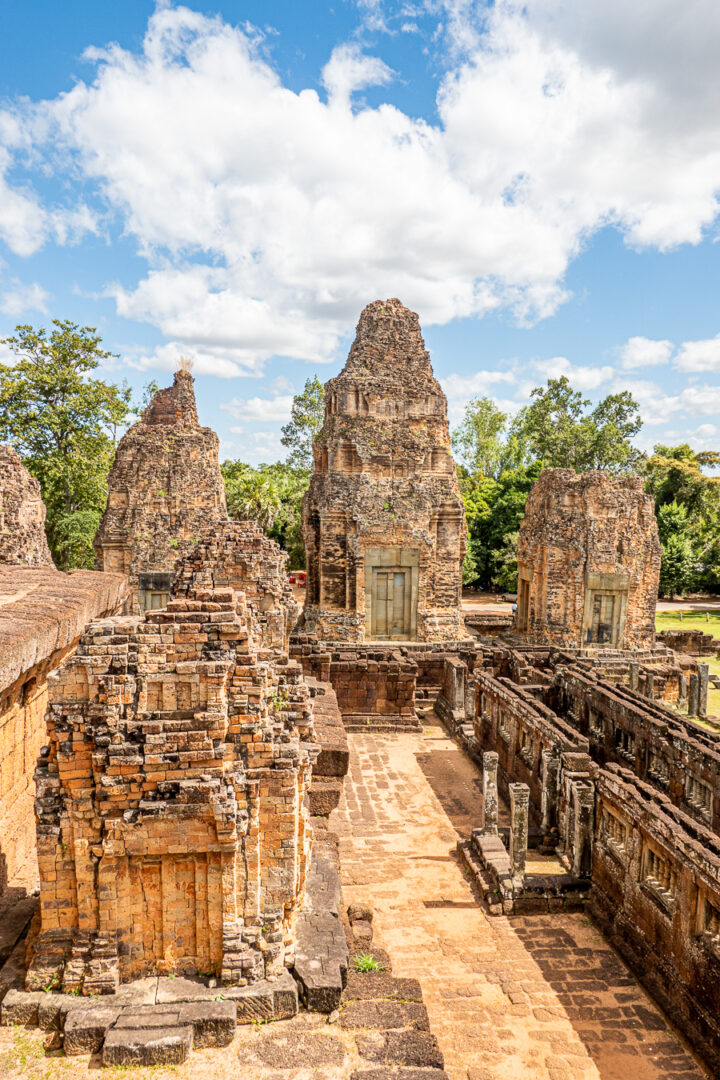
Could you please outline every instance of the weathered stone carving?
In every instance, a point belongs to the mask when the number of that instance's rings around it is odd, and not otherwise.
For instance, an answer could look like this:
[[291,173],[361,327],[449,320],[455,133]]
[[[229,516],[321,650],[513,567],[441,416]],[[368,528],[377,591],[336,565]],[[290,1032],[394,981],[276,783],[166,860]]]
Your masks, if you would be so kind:
[[[243,592],[216,583],[211,572],[204,575],[197,551],[179,571],[180,593],[163,610],[91,624],[74,658],[53,677],[48,718],[49,746],[40,758],[36,778],[42,927],[27,979],[28,990],[60,983],[65,991],[111,993],[120,982],[154,973],[214,973],[227,983],[244,984],[281,973],[292,941],[292,925],[307,871],[310,841],[304,802],[315,755],[310,695],[298,664],[264,646],[263,636],[286,632],[280,623],[259,624]],[[227,545],[255,539],[252,530],[238,526],[201,550],[218,559],[217,576],[232,578],[242,558],[231,558]],[[275,564],[259,576],[256,599],[265,580],[272,596]]]
[[308,569],[304,629],[327,640],[445,640],[463,637],[461,610],[461,569],[466,543],[465,517],[450,446],[445,396],[434,377],[416,316],[396,299],[373,302],[363,310],[344,370],[327,384],[325,421],[314,447],[315,464],[311,483],[303,504],[303,527]]
[[54,563],[48,546],[45,531],[46,510],[41,496],[39,483],[30,474],[23,464],[19,454],[8,446],[0,445],[0,564],[53,567]]
[[48,675],[72,653],[89,620],[113,614],[121,608],[127,593],[126,580],[118,575],[107,575],[89,571],[74,571],[67,575],[51,567],[0,566],[0,894],[21,875],[24,885],[36,886],[35,831],[33,774],[38,754],[46,739],[45,713],[48,699]]
[[603,472],[576,473],[566,469],[544,469],[530,491],[518,539],[518,595],[516,628],[529,642],[581,647],[600,645],[629,649],[650,647],[655,639],[655,617],[661,553],[652,497],[644,494],[640,477],[615,478]]
[[211,429],[199,426],[191,374],[178,370],[172,387],[158,390],[139,421],[121,438],[108,482],[108,504],[95,540],[96,569],[128,574],[133,591],[128,610],[134,613],[163,606],[168,599],[174,570],[204,530],[227,520],[224,483],[218,464],[218,437]]

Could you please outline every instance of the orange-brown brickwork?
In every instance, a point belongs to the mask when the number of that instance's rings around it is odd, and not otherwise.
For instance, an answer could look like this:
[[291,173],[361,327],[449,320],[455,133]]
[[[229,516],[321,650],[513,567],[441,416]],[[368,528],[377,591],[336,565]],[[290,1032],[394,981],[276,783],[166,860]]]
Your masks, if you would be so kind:
[[31,476],[18,453],[8,446],[0,445],[0,564],[35,566],[54,566],[45,533],[46,510],[41,496],[39,482]]
[[35,861],[34,770],[38,754],[46,740],[45,713],[48,699],[47,676],[74,650],[88,620],[116,612],[126,599],[126,583],[122,577],[83,571],[64,574],[52,568],[0,566],[0,894],[17,879],[21,871],[30,881],[36,877],[36,870],[24,872]]
[[272,540],[267,537],[259,525],[252,521],[232,521],[207,531],[180,566],[173,584],[173,596],[187,596],[191,589],[204,585],[229,587],[242,590],[254,610],[264,646],[288,652],[289,637],[301,610],[288,581],[287,569],[288,555]]
[[654,642],[661,551],[652,497],[643,493],[641,480],[638,476],[614,477],[598,470],[577,474],[571,469],[546,469],[538,476],[528,498],[518,540],[518,591],[517,630],[531,643],[579,647],[602,645],[623,649],[649,648]]
[[146,608],[162,606],[168,595],[174,570],[204,530],[227,520],[224,483],[218,462],[218,436],[210,429],[199,425],[191,374],[178,370],[172,387],[157,391],[138,423],[132,426],[120,440],[108,482],[108,503],[94,543],[97,569],[128,574],[133,591],[129,611],[138,613]]
[[[195,556],[178,573],[181,592],[163,609],[91,624],[73,658],[52,680],[48,718],[49,746],[39,761],[37,775],[38,848],[41,880],[41,929],[26,981],[30,990],[53,985],[87,994],[113,992],[118,983],[154,973],[215,974],[228,984],[244,984],[278,975],[292,956],[293,924],[307,872],[310,844],[305,798],[315,755],[310,695],[298,664],[264,645],[263,629],[243,591],[215,582],[212,564],[206,574]],[[242,565],[241,552],[232,560],[225,545],[206,547],[208,557],[218,557],[217,578]],[[270,594],[277,586],[280,562],[275,544],[263,540],[275,550],[264,575]],[[252,528],[228,527],[232,543],[253,542]]]
[[326,385],[324,425],[314,444],[314,472],[303,505],[303,533],[307,555],[307,590],[303,629],[327,640],[449,640],[463,636],[461,609],[461,570],[466,544],[465,515],[450,447],[446,398],[434,377],[417,316],[395,299],[373,302],[363,310],[344,370]]

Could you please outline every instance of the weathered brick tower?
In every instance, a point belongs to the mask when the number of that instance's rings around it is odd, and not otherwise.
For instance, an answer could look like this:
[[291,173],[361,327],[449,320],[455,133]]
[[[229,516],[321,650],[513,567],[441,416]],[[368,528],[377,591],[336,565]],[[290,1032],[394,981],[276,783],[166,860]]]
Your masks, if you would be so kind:
[[218,461],[219,439],[213,430],[199,425],[191,374],[177,370],[172,387],[158,390],[142,416],[121,438],[108,480],[108,504],[95,539],[96,569],[128,574],[132,591],[127,610],[133,613],[164,606],[167,601],[175,568],[205,528],[227,520],[224,484]]
[[360,316],[356,336],[342,373],[327,383],[325,421],[314,447],[314,473],[303,503],[303,527],[308,569],[304,629],[329,640],[450,640],[464,636],[461,612],[461,570],[466,544],[465,515],[450,447],[446,398],[434,377],[417,316],[395,299],[368,304]]
[[[235,525],[200,543],[178,573],[178,592],[162,610],[90,623],[73,658],[51,677],[47,744],[38,761],[36,802],[41,924],[27,975],[27,988],[61,987],[66,993],[112,993],[121,982],[152,974],[216,974],[225,983],[242,985],[282,974],[308,869],[311,838],[306,801],[312,763],[317,756],[310,696],[299,665],[268,645],[278,627],[285,625],[285,562],[276,545],[251,526]],[[243,566],[265,578],[262,592],[249,580],[250,596],[243,590]],[[255,555],[243,565],[244,550],[255,544]],[[232,566],[233,586],[225,584]]]
[[661,551],[652,497],[643,493],[641,478],[634,476],[615,478],[599,470],[579,474],[567,469],[544,469],[531,489],[519,535],[518,550],[518,595],[516,629],[530,642],[574,647],[601,646],[620,649],[649,648],[655,641],[655,610],[658,592]]
[[0,445],[0,564],[32,566],[54,566],[44,530],[46,511],[41,495],[39,482],[30,475],[18,453],[9,446]]

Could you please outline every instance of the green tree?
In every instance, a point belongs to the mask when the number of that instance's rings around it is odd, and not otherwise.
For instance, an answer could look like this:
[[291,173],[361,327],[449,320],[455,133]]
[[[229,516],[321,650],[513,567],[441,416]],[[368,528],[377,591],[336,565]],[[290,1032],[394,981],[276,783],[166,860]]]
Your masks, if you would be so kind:
[[50,548],[57,566],[62,569],[93,566],[92,542],[107,499],[107,478],[115,452],[115,435],[131,413],[130,387],[112,384],[91,376],[101,363],[113,355],[101,348],[101,338],[92,327],[81,327],[67,320],[54,320],[50,332],[27,325],[17,325],[14,336],[3,339],[17,358],[13,366],[0,366],[0,441],[10,443],[21,455],[29,471],[39,481],[47,512],[46,526]]
[[588,412],[590,402],[572,388],[566,375],[556,379],[549,379],[546,387],[535,388],[531,395],[533,400],[517,414],[509,432],[526,450],[530,460],[540,460],[545,467],[572,468],[579,472],[591,469],[601,469],[613,472],[636,470],[642,459],[630,441],[642,427],[638,406],[628,391],[606,396],[592,411]]
[[453,431],[452,443],[455,453],[461,458],[471,474],[482,474],[487,477],[497,478],[502,468],[506,445],[502,437],[505,432],[507,415],[499,409],[489,397],[475,397],[466,404],[463,418],[459,426]]
[[313,464],[312,441],[322,426],[324,417],[324,387],[316,375],[306,380],[303,392],[294,396],[290,421],[282,427],[281,444],[289,450],[286,461],[289,466],[296,469],[311,471]]
[[280,498],[271,478],[264,474],[262,470],[240,462],[225,461],[220,468],[224,477],[228,510],[231,516],[238,519],[247,519],[257,521],[266,532],[272,526],[280,508]]
[[673,501],[660,507],[658,514],[658,526],[662,550],[662,556],[660,576],[660,591],[662,595],[672,597],[684,593],[691,584],[694,576],[695,563],[693,551],[693,545],[687,508]]

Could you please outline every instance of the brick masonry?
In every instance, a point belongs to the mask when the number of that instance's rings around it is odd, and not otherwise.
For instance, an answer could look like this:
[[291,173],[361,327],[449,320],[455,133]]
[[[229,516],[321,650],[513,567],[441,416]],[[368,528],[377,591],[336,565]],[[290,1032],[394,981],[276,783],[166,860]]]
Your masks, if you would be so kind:
[[0,445],[0,565],[54,566],[47,542],[45,527],[46,510],[42,500],[38,481],[32,477],[23,464],[19,454],[8,446]]
[[[303,505],[303,532],[307,555],[307,593],[303,629],[331,641],[362,641],[376,638],[430,641],[459,638],[463,632],[461,609],[461,570],[466,544],[465,514],[450,448],[446,398],[433,374],[416,315],[395,299],[371,303],[362,311],[345,369],[327,384],[325,420],[314,446],[314,472]],[[377,580],[389,570],[404,585],[394,598],[396,611],[386,612],[385,578]]]
[[108,480],[108,503],[95,539],[96,569],[127,574],[133,591],[127,610],[133,613],[161,604],[152,602],[153,593],[160,600],[167,599],[174,570],[204,530],[227,521],[224,483],[218,463],[218,436],[210,429],[199,425],[191,374],[178,370],[172,387],[158,390],[139,421],[122,436]]

